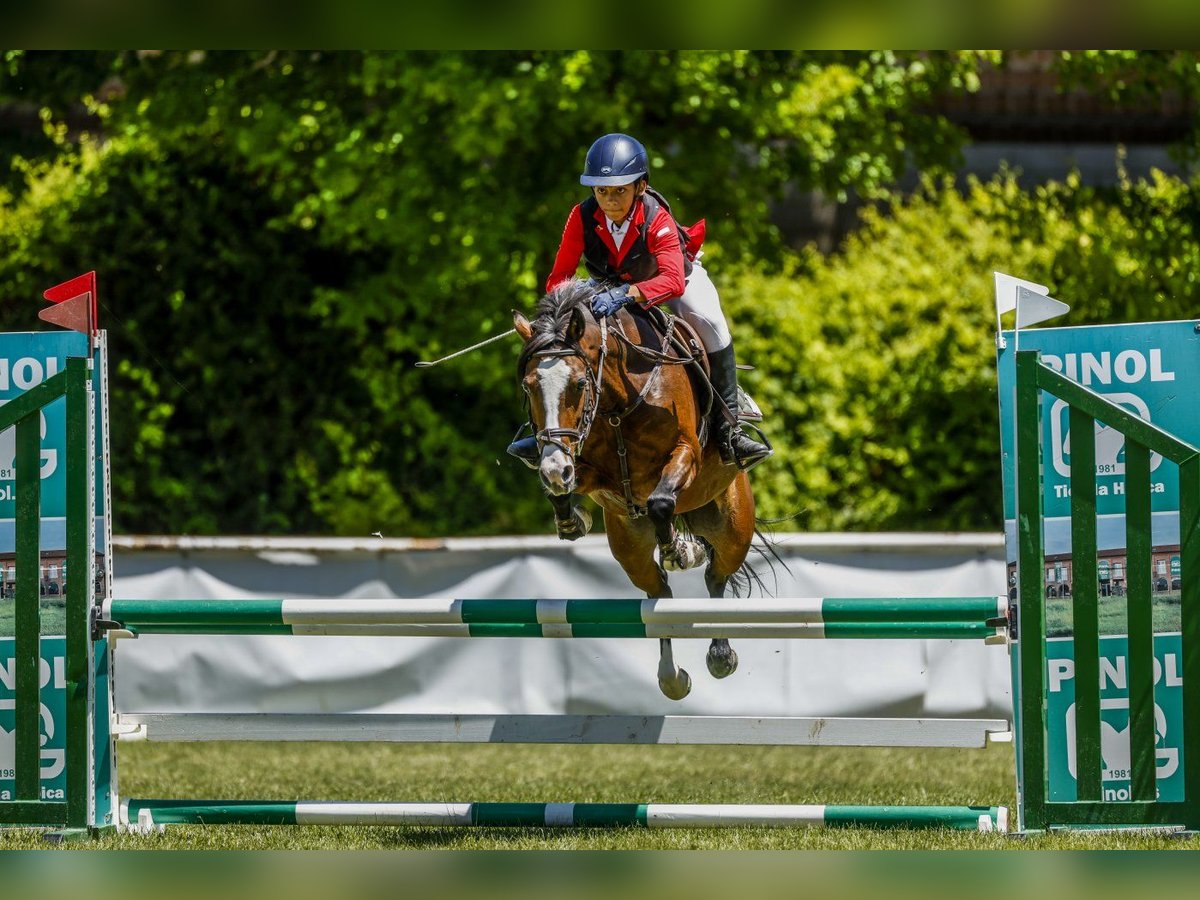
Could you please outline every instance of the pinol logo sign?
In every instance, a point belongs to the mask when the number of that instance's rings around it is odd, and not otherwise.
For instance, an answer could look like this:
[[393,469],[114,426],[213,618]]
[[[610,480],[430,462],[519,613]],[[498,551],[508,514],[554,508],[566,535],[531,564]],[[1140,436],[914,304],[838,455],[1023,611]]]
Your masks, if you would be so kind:
[[[16,428],[12,427],[0,433],[0,481],[15,481],[16,435]],[[41,478],[48,478],[57,470],[58,454],[56,448],[42,448],[40,456]],[[47,434],[47,422],[44,414],[40,414],[40,436],[44,440]],[[3,496],[2,499],[12,500],[13,496]],[[6,489],[10,494],[12,489],[10,484]],[[0,407],[8,401],[0,400]]]
[[[1125,436],[1100,422],[1096,422],[1094,435],[1096,475],[1101,476],[1125,476]],[[1057,400],[1051,406],[1049,415],[1051,431],[1050,451],[1055,472],[1065,478],[1071,475],[1071,436],[1069,430],[1069,406],[1065,401]],[[1149,406],[1141,397],[1131,393],[1106,394],[1107,399],[1121,406],[1145,421],[1152,421]],[[1156,471],[1163,461],[1159,454],[1152,452],[1150,461],[1151,471]]]
[[[62,359],[53,356],[39,357],[23,356],[0,356],[0,407],[61,371]],[[39,458],[40,475],[43,480],[50,479],[59,471],[60,448],[52,445],[59,442],[46,437],[63,433],[64,406],[61,401],[49,407],[40,414],[40,435],[43,444]],[[15,489],[16,427],[0,432],[0,518],[11,518],[14,514]],[[48,492],[44,489],[43,510],[44,515],[54,515],[55,498],[59,492],[52,483]]]
[[[1104,799],[1110,801],[1131,800],[1130,725],[1127,668],[1127,639],[1121,635],[1101,638],[1101,681],[1100,685],[1102,781]],[[1182,771],[1182,680],[1180,676],[1182,647],[1179,633],[1156,635],[1154,673],[1155,764],[1159,798],[1163,800],[1181,800],[1183,796]],[[1076,688],[1072,642],[1066,638],[1047,641],[1048,687],[1047,718],[1051,801],[1075,800],[1076,760],[1075,694]]]
[[[40,671],[41,700],[39,730],[41,793],[42,799],[63,799],[65,792],[65,640],[61,638],[43,638]],[[15,661],[12,657],[14,641],[9,638],[0,640],[0,748],[0,800],[13,800],[15,791]]]

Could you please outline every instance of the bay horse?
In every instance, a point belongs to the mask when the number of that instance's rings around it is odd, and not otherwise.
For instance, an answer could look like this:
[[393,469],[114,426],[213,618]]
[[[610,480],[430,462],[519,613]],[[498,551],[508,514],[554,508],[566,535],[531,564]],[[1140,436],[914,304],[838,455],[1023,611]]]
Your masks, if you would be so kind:
[[[754,500],[747,474],[735,465],[722,463],[716,440],[702,440],[705,417],[682,357],[654,330],[646,314],[625,309],[599,323],[591,314],[590,303],[598,287],[582,279],[566,281],[539,300],[533,320],[513,311],[514,327],[524,342],[516,367],[520,385],[528,396],[531,421],[540,451],[539,476],[554,510],[559,538],[576,541],[591,529],[591,516],[577,498],[586,494],[602,508],[609,548],[633,584],[650,598],[671,597],[667,572],[706,563],[704,578],[710,597],[721,597],[746,560],[756,529]],[[670,639],[661,639],[658,678],[661,691],[670,699],[680,700],[691,691],[690,675],[674,663]],[[726,638],[713,639],[705,658],[709,672],[718,679],[734,673],[738,657]]]

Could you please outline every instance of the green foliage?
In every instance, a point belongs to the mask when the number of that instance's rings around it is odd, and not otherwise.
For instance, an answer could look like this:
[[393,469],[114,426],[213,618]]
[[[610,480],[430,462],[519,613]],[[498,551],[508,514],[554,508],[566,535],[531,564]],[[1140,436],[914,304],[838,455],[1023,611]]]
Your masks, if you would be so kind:
[[794,518],[795,525],[811,530],[992,529],[1000,527],[998,426],[991,271],[1000,270],[1048,284],[1053,294],[1074,306],[1066,324],[1162,320],[1195,316],[1200,252],[1197,230],[1200,196],[1197,187],[1156,173],[1149,181],[1128,182],[1115,190],[1084,189],[1075,178],[1027,194],[1010,175],[970,184],[964,195],[946,185],[926,184],[924,191],[868,214],[842,254],[826,259],[808,258],[808,271],[794,276],[744,275],[722,297],[734,320],[742,357],[761,368],[747,380],[767,414],[780,453],[753,475],[761,516]]
[[[0,285],[6,297],[28,299],[5,307],[0,328],[28,331],[40,291],[63,276],[95,265],[100,269],[101,315],[110,332],[114,490],[119,526],[187,532],[319,529],[323,526],[306,503],[307,487],[294,471],[298,452],[333,455],[316,426],[325,419],[351,419],[364,401],[348,371],[346,354],[335,329],[295,306],[295,297],[304,296],[315,249],[298,234],[283,242],[266,224],[279,211],[257,195],[226,190],[231,174],[223,162],[200,146],[184,157],[145,142],[123,142],[99,151],[86,150],[78,160],[47,163],[30,171],[31,185],[22,202],[0,210]],[[316,371],[327,390],[312,390]]]
[[1061,78],[1064,89],[1078,88],[1107,95],[1108,99],[1130,116],[1147,117],[1159,112],[1176,113],[1185,111],[1193,114],[1190,134],[1172,147],[1173,153],[1185,163],[1194,164],[1200,157],[1200,122],[1194,115],[1197,101],[1200,97],[1200,62],[1195,51],[1175,50],[1083,50],[1062,52],[1056,59],[1056,69]]
[[[65,274],[93,267],[100,271],[103,321],[112,334],[117,527],[126,530],[426,534],[542,530],[549,518],[529,473],[502,450],[523,413],[510,370],[515,341],[428,371],[411,366],[509,328],[512,307],[529,309],[547,272],[566,214],[582,195],[576,179],[586,145],[606,130],[632,130],[652,149],[653,181],[672,198],[681,219],[711,218],[709,260],[753,260],[777,269],[787,256],[766,212],[787,185],[878,194],[910,159],[929,167],[953,161],[961,135],[922,110],[936,91],[971,89],[977,54],[939,52],[910,58],[878,53],[553,52],[271,53],[191,52],[91,54],[72,70],[70,60],[30,52],[11,57],[0,100],[23,78],[43,104],[52,151],[27,168],[0,211],[0,285],[10,297],[30,297]],[[56,125],[62,86],[73,84],[105,137],[103,143],[81,139]],[[6,328],[29,327],[31,308],[6,312]]]
[[633,131],[651,148],[654,183],[671,198],[682,221],[709,218],[708,261],[739,340],[740,357],[761,367],[745,379],[766,409],[779,457],[754,473],[763,516],[789,516],[804,528],[982,528],[999,522],[990,271],[1000,269],[1042,281],[1076,306],[1073,322],[1160,318],[1190,314],[1198,252],[1194,187],[1162,176],[1105,193],[1070,182],[1025,193],[1007,176],[960,194],[932,180],[915,198],[890,200],[833,258],[789,252],[770,223],[768,209],[788,187],[883,198],[907,165],[933,172],[954,162],[963,135],[926,110],[939,94],[974,90],[978,65],[995,54],[850,52],[193,53],[0,54],[0,104],[32,101],[44,126],[0,188],[0,290],[10,302],[0,312],[0,328],[29,329],[39,290],[79,270],[99,270],[103,323],[111,333],[116,526],[126,531],[427,535],[548,530],[549,515],[533,477],[502,450],[523,414],[511,371],[515,340],[424,371],[412,367],[509,328],[511,308],[528,309],[539,293],[568,210],[582,195],[576,179],[586,145],[606,130]]

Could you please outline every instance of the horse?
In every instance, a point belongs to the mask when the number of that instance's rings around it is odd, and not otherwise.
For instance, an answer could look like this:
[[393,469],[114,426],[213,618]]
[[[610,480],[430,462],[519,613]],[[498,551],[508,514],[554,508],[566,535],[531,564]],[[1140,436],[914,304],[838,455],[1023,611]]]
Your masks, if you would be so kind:
[[[517,362],[517,378],[528,399],[530,417],[540,452],[539,478],[553,507],[558,537],[574,541],[587,534],[593,521],[577,497],[585,494],[601,507],[610,550],[632,583],[650,598],[672,597],[667,572],[705,564],[704,579],[710,597],[721,598],[733,579],[735,591],[756,531],[755,502],[747,474],[735,465],[722,463],[716,440],[705,440],[705,415],[683,358],[657,333],[645,312],[626,309],[598,322],[589,309],[598,286],[584,279],[568,280],[541,298],[532,321],[514,310],[513,325],[524,343]],[[658,683],[669,699],[682,700],[691,690],[691,676],[674,662],[670,639],[661,639]],[[724,637],[712,640],[706,656],[707,670],[722,679],[736,671],[737,655]]]

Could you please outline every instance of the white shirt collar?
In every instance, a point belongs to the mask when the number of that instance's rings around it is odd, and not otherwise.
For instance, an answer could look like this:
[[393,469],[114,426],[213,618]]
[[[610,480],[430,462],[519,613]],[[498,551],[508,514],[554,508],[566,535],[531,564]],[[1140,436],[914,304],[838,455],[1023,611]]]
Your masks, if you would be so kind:
[[611,219],[607,219],[607,224],[610,232],[618,249],[621,247],[625,238],[628,233],[633,216],[629,215],[625,220],[623,224],[619,226]]

